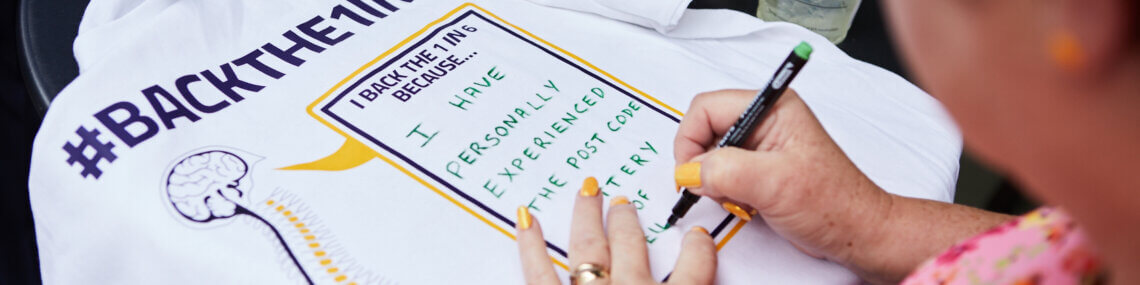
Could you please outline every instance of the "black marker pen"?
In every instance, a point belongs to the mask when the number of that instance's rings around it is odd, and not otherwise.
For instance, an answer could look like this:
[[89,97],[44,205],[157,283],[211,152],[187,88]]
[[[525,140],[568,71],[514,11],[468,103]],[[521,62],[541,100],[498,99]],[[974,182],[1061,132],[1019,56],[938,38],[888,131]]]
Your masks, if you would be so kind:
[[[770,111],[772,106],[786,90],[791,81],[806,64],[813,49],[807,42],[801,42],[780,66],[764,89],[760,91],[745,111],[717,145],[719,147],[740,146],[752,133]],[[666,227],[670,227],[683,217],[701,197],[681,188],[682,196],[672,209],[672,213],[667,221]]]

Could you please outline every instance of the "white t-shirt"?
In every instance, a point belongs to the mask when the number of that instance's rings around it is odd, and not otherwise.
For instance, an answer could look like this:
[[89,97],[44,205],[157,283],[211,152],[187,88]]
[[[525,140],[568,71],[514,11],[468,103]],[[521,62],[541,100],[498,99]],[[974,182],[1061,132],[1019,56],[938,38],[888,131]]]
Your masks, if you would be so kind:
[[[637,1],[641,6],[615,1],[536,1],[551,7],[520,0],[455,1],[451,0],[176,1],[96,0],[90,4],[74,46],[81,73],[53,102],[35,142],[29,184],[44,283],[327,284],[405,283],[410,284],[521,283],[514,233],[515,207],[525,204],[543,225],[551,255],[564,277],[570,204],[583,177],[596,176],[607,196],[627,195],[639,209],[656,277],[661,278],[673,267],[683,230],[660,228],[677,196],[672,185],[672,140],[678,121],[695,93],[726,88],[760,88],[797,42],[806,41],[816,47],[810,61],[792,85],[855,164],[883,189],[900,195],[951,201],[962,139],[936,100],[896,75],[851,58],[819,36],[791,24],[769,23],[736,12],[683,10],[687,1]],[[858,279],[841,266],[804,256],[759,221],[745,224],[704,200],[676,228],[700,225],[713,230],[721,249],[717,280],[723,283],[853,283]]]

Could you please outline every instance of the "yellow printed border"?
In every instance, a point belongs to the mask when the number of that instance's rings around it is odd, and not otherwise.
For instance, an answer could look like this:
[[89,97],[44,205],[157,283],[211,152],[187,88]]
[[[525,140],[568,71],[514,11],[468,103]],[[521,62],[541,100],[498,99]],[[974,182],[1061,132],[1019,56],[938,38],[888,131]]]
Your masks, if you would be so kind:
[[[408,37],[354,71],[336,84],[307,107],[308,114],[326,126],[340,134],[348,140],[361,143],[347,133],[317,114],[315,110],[317,105],[358,75],[429,30],[467,8],[473,8],[520,32],[573,59],[643,97],[665,108],[679,116],[683,116],[682,112],[652,96],[647,94],[574,54],[567,51],[523,29],[472,3],[465,3],[452,10],[440,18],[429,23],[423,28]],[[378,152],[375,155],[385,162],[418,182],[513,240],[516,239],[515,235],[454,198],[393,160]],[[717,245],[718,250],[724,246],[743,226],[746,222],[739,219],[736,224],[722,239]],[[565,270],[569,270],[568,266],[552,256],[551,260]]]

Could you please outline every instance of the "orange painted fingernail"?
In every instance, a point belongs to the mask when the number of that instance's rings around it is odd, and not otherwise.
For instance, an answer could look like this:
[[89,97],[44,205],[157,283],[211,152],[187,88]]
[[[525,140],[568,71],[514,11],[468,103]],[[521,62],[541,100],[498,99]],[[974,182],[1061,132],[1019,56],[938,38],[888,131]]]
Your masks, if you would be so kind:
[[681,188],[683,188],[679,185],[676,185],[676,192],[679,193],[681,192]]
[[622,205],[628,204],[630,203],[628,199],[624,196],[618,196],[614,198],[613,198],[610,203],[611,206]]
[[691,228],[691,231],[698,232],[708,235],[709,233],[706,229],[700,226],[693,226],[695,227]]
[[751,215],[740,206],[730,202],[725,202],[721,204],[725,210],[731,213],[741,219],[745,221],[751,221]]
[[519,206],[517,211],[518,219],[518,228],[521,230],[525,230],[530,228],[532,224],[532,218],[530,214],[529,215],[529,210],[527,206]]
[[599,191],[598,185],[598,181],[593,177],[586,178],[580,191],[580,196],[587,197],[591,197],[596,196]]
[[675,170],[675,181],[678,186],[691,188],[702,186],[700,174],[701,170],[701,162],[690,162],[678,166]]

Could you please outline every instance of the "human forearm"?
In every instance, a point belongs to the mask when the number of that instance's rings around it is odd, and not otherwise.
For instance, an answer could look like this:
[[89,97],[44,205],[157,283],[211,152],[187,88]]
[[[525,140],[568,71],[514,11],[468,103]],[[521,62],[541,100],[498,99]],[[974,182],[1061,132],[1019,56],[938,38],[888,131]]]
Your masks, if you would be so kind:
[[[885,192],[856,167],[826,132],[805,103],[790,89],[775,106],[744,148],[719,148],[708,151],[717,139],[716,134],[724,134],[751,100],[755,91],[729,90],[703,94],[694,99],[676,137],[675,155],[688,171],[678,171],[676,183],[696,194],[754,209],[767,225],[805,253],[844,264],[868,281],[883,283],[901,279],[922,261],[947,248],[954,243],[1006,220],[1006,216],[939,202],[898,197]],[[748,211],[740,211],[742,218],[749,218]]]
[[904,197],[885,193],[887,204],[877,215],[882,223],[870,225],[858,234],[866,247],[851,250],[846,260],[840,261],[867,281],[878,284],[897,283],[924,261],[944,251],[956,243],[1010,220],[1011,216],[982,210],[966,206],[922,199]]

